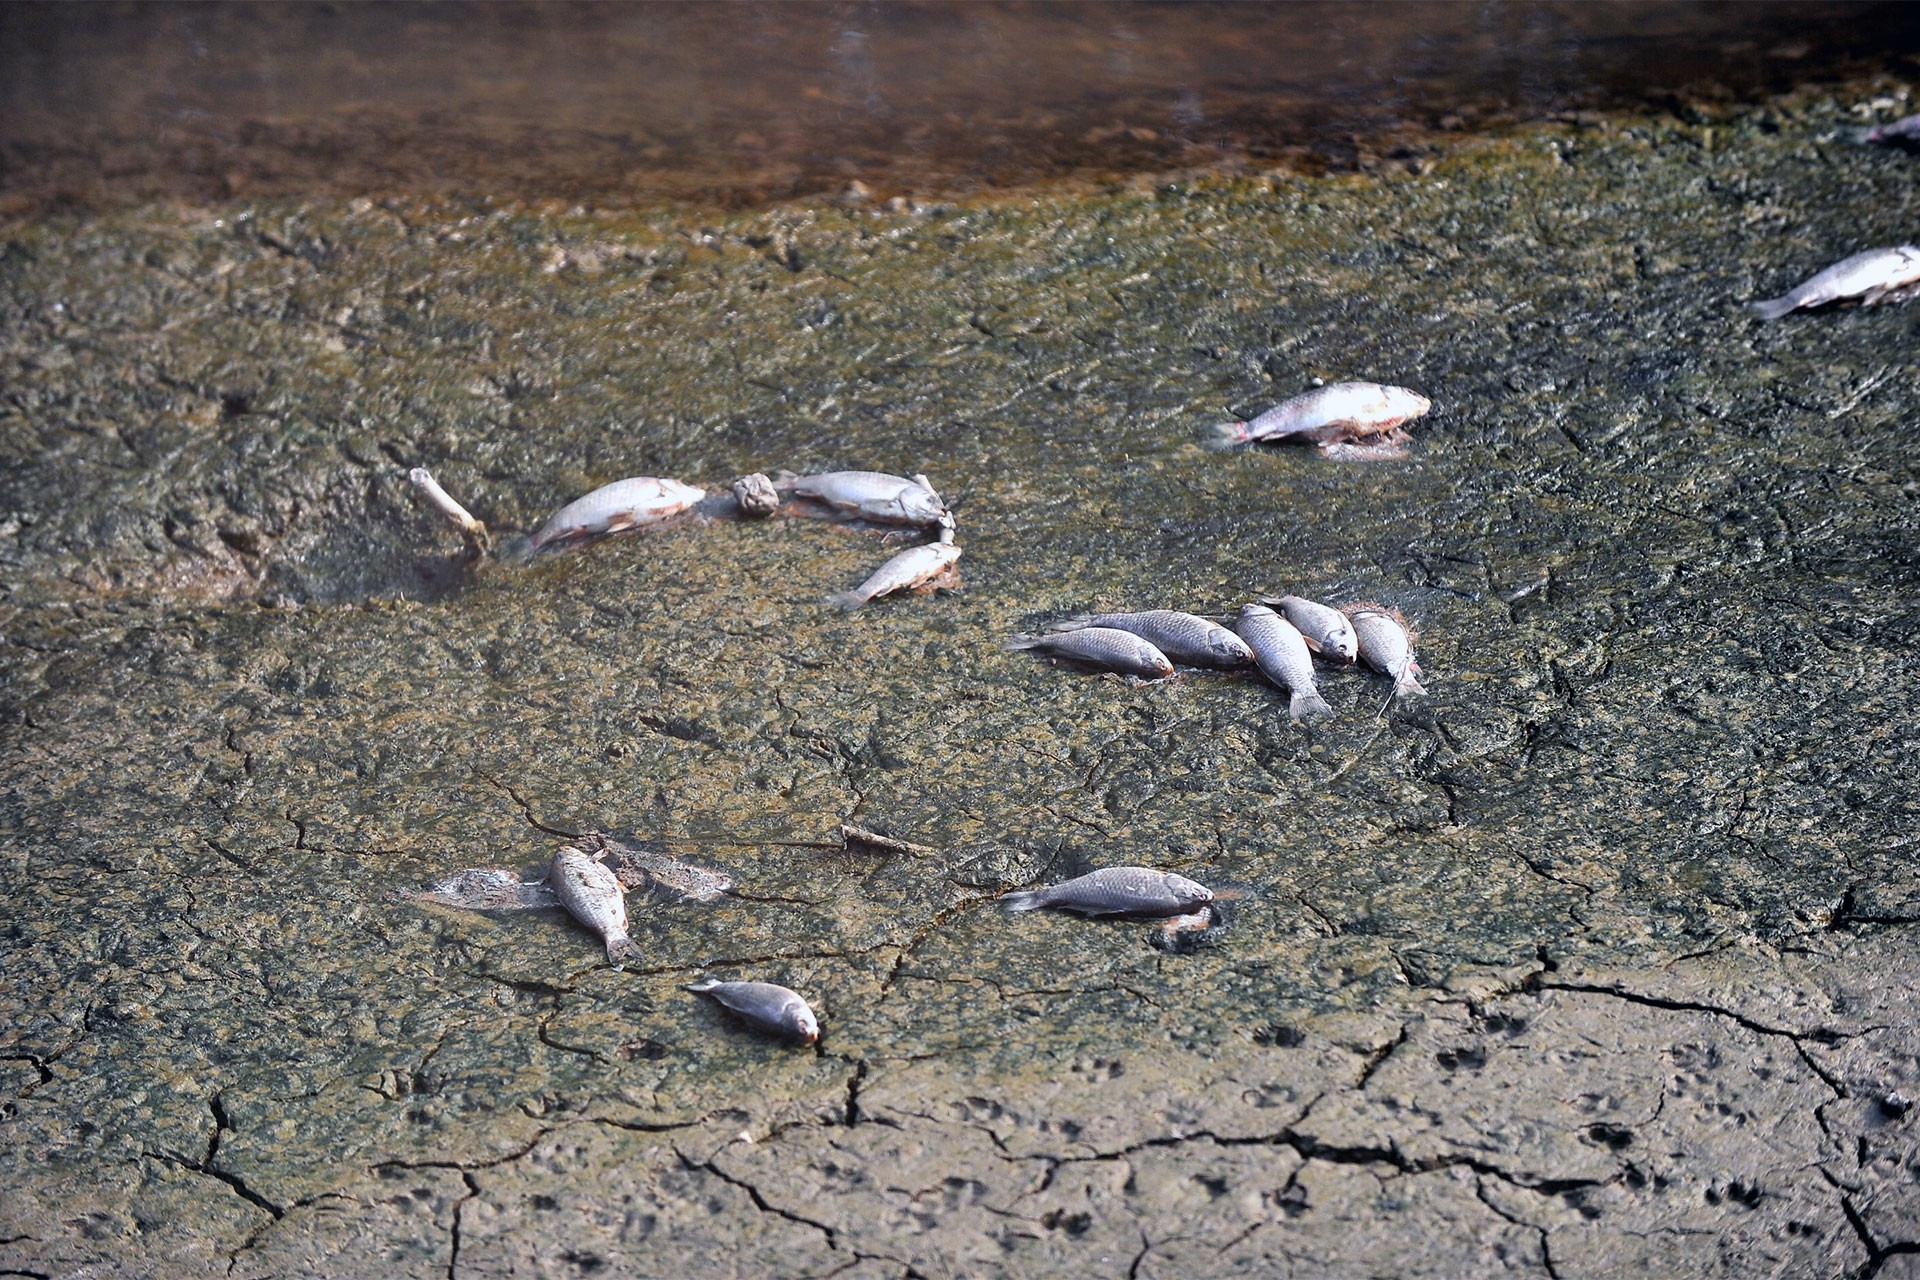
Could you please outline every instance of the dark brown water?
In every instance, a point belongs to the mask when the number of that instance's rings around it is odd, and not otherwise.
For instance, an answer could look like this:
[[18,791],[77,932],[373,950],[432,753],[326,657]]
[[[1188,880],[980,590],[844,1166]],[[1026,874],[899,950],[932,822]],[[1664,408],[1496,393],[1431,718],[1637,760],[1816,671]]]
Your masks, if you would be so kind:
[[168,197],[435,192],[604,202],[685,197],[738,203],[866,185],[875,195],[947,193],[1061,177],[1242,164],[1318,170],[1366,163],[1422,129],[1476,127],[1585,108],[1753,95],[1824,77],[1913,68],[1920,41],[1920,8],[1893,4],[1110,4],[657,4],[27,5],[0,6],[0,196],[10,208]]

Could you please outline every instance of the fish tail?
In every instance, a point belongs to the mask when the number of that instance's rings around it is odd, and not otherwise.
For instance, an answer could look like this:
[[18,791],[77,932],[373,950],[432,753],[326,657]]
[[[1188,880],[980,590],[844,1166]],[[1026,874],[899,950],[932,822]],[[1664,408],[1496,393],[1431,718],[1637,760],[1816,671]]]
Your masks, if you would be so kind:
[[862,594],[857,589],[829,595],[827,601],[845,612],[851,612],[861,607],[868,601],[869,597]]
[[1056,633],[1083,629],[1091,625],[1091,615],[1085,614],[1076,614],[1049,624],[1049,631]]
[[1397,676],[1395,683],[1395,693],[1403,696],[1426,695],[1427,691],[1410,669]]
[[1290,706],[1291,719],[1298,721],[1309,715],[1320,716],[1331,716],[1333,712],[1329,704],[1316,692],[1292,694]]
[[1013,913],[1036,910],[1044,906],[1043,895],[1040,891],[1015,891],[1002,895],[1000,902],[1006,912]]
[[1776,320],[1798,307],[1798,303],[1790,294],[1774,299],[1748,303],[1747,308],[1761,318],[1767,320]]
[[616,969],[622,969],[628,962],[639,959],[639,950],[636,943],[629,937],[621,935],[608,938],[605,945],[608,959],[611,966]]
[[1251,432],[1246,422],[1228,422],[1203,427],[1196,433],[1198,441],[1205,447],[1217,449],[1230,448],[1239,444],[1245,443],[1251,439]]
[[1015,634],[1005,647],[1009,651],[1023,651],[1032,649],[1044,643],[1047,637],[1042,636],[1023,634]]
[[708,978],[697,982],[683,985],[683,989],[695,993],[702,993],[712,990],[720,985],[719,980]]

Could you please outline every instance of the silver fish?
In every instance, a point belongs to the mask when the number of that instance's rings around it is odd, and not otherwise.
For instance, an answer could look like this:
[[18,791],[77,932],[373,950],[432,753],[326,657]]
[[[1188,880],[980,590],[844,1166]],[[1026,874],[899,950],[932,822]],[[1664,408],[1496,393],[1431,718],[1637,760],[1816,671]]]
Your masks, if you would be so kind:
[[1902,301],[1920,288],[1920,247],[1905,245],[1866,251],[1847,258],[1813,276],[1779,298],[1747,304],[1749,309],[1764,319],[1774,320],[1792,311],[1857,298],[1867,307],[1883,301]]
[[659,522],[686,510],[706,496],[703,490],[670,479],[635,477],[608,484],[562,507],[531,537],[530,544],[535,551],[554,543],[600,536]]
[[1290,595],[1261,602],[1278,606],[1279,613],[1300,632],[1312,650],[1345,662],[1353,661],[1358,651],[1358,640],[1348,617],[1336,608]]
[[1415,677],[1420,673],[1413,651],[1413,637],[1403,620],[1394,612],[1375,605],[1354,605],[1346,609],[1359,640],[1358,659],[1372,669],[1395,678],[1395,695],[1424,694],[1426,690]]
[[687,991],[709,995],[753,1026],[768,1033],[810,1044],[819,1038],[819,1025],[815,1014],[800,995],[786,987],[760,982],[725,982],[709,979],[684,986]]
[[1395,449],[1410,439],[1400,426],[1428,412],[1431,400],[1407,388],[1366,382],[1332,383],[1287,400],[1247,422],[1227,423],[1208,429],[1205,435],[1216,445],[1230,445],[1258,441],[1297,440],[1318,445],[1325,451],[1332,451],[1335,446],[1358,441]]
[[1119,673],[1150,679],[1159,679],[1173,674],[1173,665],[1162,651],[1149,641],[1131,632],[1103,626],[1090,626],[1085,628],[1034,636],[1017,636],[1007,647],[1015,652],[1028,650]]
[[1250,665],[1254,658],[1245,643],[1231,630],[1193,614],[1171,610],[1152,610],[1143,612],[1078,615],[1054,625],[1053,631],[1061,632],[1090,628],[1111,628],[1131,633],[1149,642],[1172,661],[1207,667],[1234,668]]
[[636,953],[636,948],[627,932],[627,914],[623,891],[612,871],[591,855],[569,844],[556,851],[547,880],[560,902],[570,914],[603,938],[609,962],[618,968]]
[[934,542],[913,547],[892,557],[873,574],[853,590],[829,596],[829,602],[850,612],[879,596],[928,584],[945,574],[956,564],[962,553],[961,547],[949,542]]
[[1010,913],[1050,908],[1090,916],[1123,916],[1156,917],[1180,915],[1213,898],[1212,890],[1180,875],[1139,866],[1125,866],[1098,870],[1068,881],[1033,890],[1010,892],[1000,898],[1003,908]]
[[1287,689],[1291,693],[1290,716],[1297,721],[1308,715],[1332,715],[1331,709],[1314,686],[1312,658],[1304,637],[1292,624],[1267,607],[1248,603],[1242,607],[1235,625],[1237,631],[1252,649],[1259,669],[1270,681]]
[[952,519],[944,502],[922,475],[909,479],[885,473],[862,471],[844,471],[799,477],[790,483],[793,493],[855,516],[876,522],[920,526],[945,524]]
[[1863,141],[1920,148],[1920,114],[1914,114],[1889,123],[1872,127],[1863,136]]

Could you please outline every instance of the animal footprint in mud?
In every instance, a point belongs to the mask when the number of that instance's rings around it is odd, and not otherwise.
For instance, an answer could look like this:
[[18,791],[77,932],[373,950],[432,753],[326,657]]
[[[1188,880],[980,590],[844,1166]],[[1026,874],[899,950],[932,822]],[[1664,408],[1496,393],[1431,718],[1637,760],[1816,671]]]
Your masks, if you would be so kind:
[[950,1109],[954,1112],[957,1120],[964,1122],[988,1121],[1000,1119],[1007,1114],[1000,1105],[988,1099],[976,1096],[948,1104]]
[[1107,1060],[1098,1058],[1088,1059],[1076,1059],[1071,1068],[1073,1073],[1093,1081],[1114,1080],[1125,1073],[1124,1065],[1116,1060]]

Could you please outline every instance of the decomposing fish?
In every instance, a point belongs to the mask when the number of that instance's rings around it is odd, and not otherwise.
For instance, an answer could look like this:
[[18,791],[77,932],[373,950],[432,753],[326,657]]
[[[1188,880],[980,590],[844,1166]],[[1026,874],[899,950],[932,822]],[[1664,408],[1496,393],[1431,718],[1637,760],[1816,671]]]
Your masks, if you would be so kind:
[[1314,444],[1329,455],[1365,460],[1405,456],[1404,446],[1411,438],[1401,426],[1429,411],[1431,400],[1407,388],[1366,382],[1333,383],[1288,399],[1247,422],[1230,422],[1205,429],[1202,437],[1220,448],[1249,442],[1290,440]]
[[1862,137],[1863,141],[1916,148],[1920,148],[1920,114],[1914,114],[1889,123],[1875,126],[1867,130]]
[[780,506],[780,497],[772,481],[763,473],[752,473],[734,480],[731,491],[743,515],[749,518],[764,518],[773,514]]
[[1904,245],[1861,252],[1830,266],[1778,298],[1746,304],[1750,310],[1765,320],[1776,319],[1794,310],[1858,299],[1864,307],[1887,301],[1902,301],[1920,291],[1920,247]]
[[774,1035],[810,1044],[819,1038],[819,1025],[815,1014],[801,996],[786,987],[763,982],[724,982],[709,979],[686,985],[685,990],[710,996],[754,1027]]
[[623,891],[613,872],[597,859],[581,849],[567,844],[556,851],[547,880],[559,901],[576,919],[603,937],[609,962],[618,968],[637,950],[627,931],[627,914]]
[[1252,650],[1259,669],[1270,681],[1287,689],[1291,695],[1290,716],[1297,721],[1308,715],[1332,715],[1332,710],[1314,686],[1312,657],[1304,636],[1289,622],[1264,605],[1246,604],[1240,611],[1234,627]]
[[1420,673],[1413,651],[1415,635],[1397,612],[1380,605],[1364,603],[1345,607],[1359,641],[1358,659],[1375,671],[1394,677],[1396,695],[1423,694],[1427,691],[1415,677]]
[[1053,625],[1054,632],[1067,632],[1091,628],[1109,628],[1128,632],[1145,640],[1174,662],[1206,667],[1235,668],[1252,664],[1253,656],[1243,640],[1227,628],[1193,614],[1172,610],[1154,610],[1138,612],[1077,615]]
[[934,542],[913,547],[894,556],[857,587],[828,597],[829,601],[842,609],[851,611],[880,596],[905,589],[939,585],[934,581],[949,573],[962,554],[960,547],[950,542]]
[[1098,870],[1065,882],[1032,890],[1009,892],[999,899],[1007,913],[1053,908],[1092,917],[1103,916],[1159,917],[1180,915],[1213,898],[1212,890],[1177,874],[1136,866],[1125,866]]
[[1159,679],[1173,674],[1174,667],[1165,654],[1151,642],[1131,632],[1104,626],[1089,626],[1080,629],[1029,636],[1016,636],[1007,647],[1015,651],[1031,651],[1114,672],[1149,679]]
[[1335,608],[1296,596],[1289,595],[1276,599],[1263,599],[1262,604],[1277,605],[1280,614],[1300,632],[1311,650],[1343,662],[1352,662],[1358,651],[1358,640],[1350,621],[1345,614]]
[[581,843],[597,857],[612,855],[614,877],[626,888],[655,885],[695,901],[708,902],[718,899],[733,888],[733,879],[725,873],[692,864],[659,852],[624,844],[597,830],[580,836]]
[[703,490],[673,480],[651,477],[635,477],[608,484],[562,507],[531,537],[530,546],[535,551],[550,545],[606,535],[659,522],[684,511],[706,496]]
[[843,471],[799,477],[789,482],[792,492],[853,516],[876,522],[917,526],[950,524],[952,518],[943,499],[932,488],[923,475],[910,479],[885,473],[865,471]]
[[454,873],[416,895],[423,900],[471,910],[521,910],[553,907],[560,904],[545,878],[529,881],[522,879],[519,872],[501,868],[467,868]]

